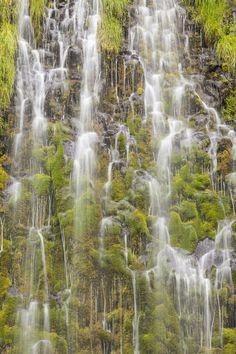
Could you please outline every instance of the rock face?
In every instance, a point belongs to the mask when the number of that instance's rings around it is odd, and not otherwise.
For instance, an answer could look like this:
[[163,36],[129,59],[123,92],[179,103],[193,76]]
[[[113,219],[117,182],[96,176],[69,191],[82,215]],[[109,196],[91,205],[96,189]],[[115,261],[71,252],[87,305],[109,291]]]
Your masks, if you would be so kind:
[[[204,350],[200,338],[204,332],[204,347],[212,347],[212,353],[224,353],[222,337],[218,329],[224,326],[226,349],[235,347],[235,320],[232,314],[235,304],[234,287],[236,271],[234,226],[231,221],[235,215],[235,138],[232,121],[226,126],[218,114],[234,81],[220,66],[212,49],[201,47],[200,28],[193,23],[188,13],[178,7],[177,15],[178,43],[170,35],[155,56],[164,59],[161,68],[151,79],[158,84],[159,75],[164,77],[161,87],[155,86],[155,92],[150,92],[147,77],[152,69],[152,42],[146,48],[141,38],[138,52],[131,49],[131,28],[137,24],[143,11],[155,11],[155,2],[149,1],[138,9],[142,1],[127,6],[125,12],[123,45],[118,54],[98,50],[99,74],[98,95],[92,95],[93,105],[92,123],[88,130],[81,128],[81,112],[87,108],[84,72],[85,47],[91,51],[91,72],[95,48],[87,48],[85,44],[91,34],[92,1],[55,1],[55,7],[45,9],[43,34],[40,44],[31,52],[30,64],[37,54],[42,55],[42,70],[37,61],[30,75],[43,74],[45,83],[43,108],[37,106],[37,96],[24,101],[24,135],[17,160],[11,135],[20,132],[19,94],[17,89],[8,112],[7,139],[2,150],[12,156],[1,159],[0,189],[6,186],[4,170],[13,176],[6,193],[2,196],[4,208],[0,210],[0,353],[32,354],[121,353],[149,354],[182,353],[193,354]],[[42,136],[34,132],[32,127],[38,108],[47,121],[46,133]],[[78,186],[73,183],[77,163],[89,168],[79,176],[81,192],[77,201]],[[164,44],[168,46],[168,38],[175,51],[171,58],[163,58]],[[178,80],[185,82],[183,91],[173,91]],[[177,52],[183,68],[174,67]],[[153,101],[157,90],[161,90],[161,101]],[[84,159],[75,159],[83,146]],[[202,321],[210,313],[210,324]],[[105,13],[101,18],[102,23],[109,16]],[[114,41],[118,37],[114,23]],[[86,140],[84,146],[79,144],[81,138]],[[158,6],[156,18],[161,21]],[[115,10],[118,22],[120,9]],[[87,138],[90,133],[93,137],[93,143]],[[89,178],[93,169],[95,178]],[[210,296],[208,303],[205,294]]]

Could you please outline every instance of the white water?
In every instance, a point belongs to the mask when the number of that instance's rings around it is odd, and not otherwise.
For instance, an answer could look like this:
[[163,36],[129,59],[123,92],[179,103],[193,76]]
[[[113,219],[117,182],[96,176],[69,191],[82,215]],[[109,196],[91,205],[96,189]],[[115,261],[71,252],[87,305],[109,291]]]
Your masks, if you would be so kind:
[[[157,281],[168,273],[169,279],[177,285],[175,289],[177,310],[180,319],[187,319],[197,315],[198,325],[189,321],[181,326],[183,353],[189,353],[185,339],[186,334],[195,333],[196,341],[201,347],[211,348],[212,330],[216,316],[219,316],[219,332],[222,336],[223,318],[219,297],[225,283],[232,284],[230,264],[231,250],[231,221],[226,221],[219,225],[219,229],[212,249],[199,257],[187,255],[172,247],[168,227],[168,211],[171,193],[171,160],[175,147],[175,139],[181,135],[181,147],[187,150],[191,150],[192,130],[187,128],[187,120],[184,114],[183,100],[187,86],[195,88],[194,82],[188,82],[183,76],[177,49],[179,44],[178,34],[180,30],[183,12],[174,0],[161,0],[151,6],[149,1],[137,0],[137,26],[130,29],[130,49],[139,55],[145,74],[145,121],[152,120],[153,137],[160,142],[158,153],[155,156],[157,177],[149,175],[148,182],[151,200],[149,213],[153,220],[153,238],[158,246],[155,255],[155,266],[143,274],[148,280],[153,273]],[[75,1],[74,6],[69,11],[69,2],[65,6],[64,18],[61,24],[55,17],[55,12],[59,13],[55,0],[53,9],[48,9],[45,21],[45,34],[57,38],[59,49],[59,56],[52,69],[46,69],[45,57],[52,49],[49,42],[44,49],[38,50],[34,49],[33,34],[28,13],[28,1],[24,0],[22,4],[19,28],[20,33],[17,76],[17,132],[14,149],[14,162],[17,170],[16,179],[9,189],[14,205],[19,200],[21,192],[21,156],[25,148],[24,139],[29,129],[32,134],[35,146],[45,146],[47,123],[44,112],[46,90],[52,86],[65,87],[67,75],[66,63],[69,47],[79,41],[83,42],[83,76],[80,103],[81,110],[77,120],[78,134],[74,161],[73,182],[75,193],[76,216],[79,220],[83,209],[80,200],[86,192],[93,192],[96,176],[96,148],[98,137],[94,125],[99,97],[100,57],[97,45],[97,34],[100,17],[99,0],[94,0],[92,6],[82,0]],[[32,203],[32,214],[27,250],[26,278],[28,282],[27,306],[18,312],[21,329],[20,334],[20,350],[22,354],[52,353],[52,346],[47,336],[50,331],[50,316],[47,268],[47,249],[44,234],[45,228],[50,226],[50,210],[48,219],[45,202],[34,196]],[[111,187],[113,166],[124,158],[128,166],[131,147],[137,145],[127,127],[121,124],[117,128],[114,145],[111,149],[107,183],[105,185],[105,193],[108,198]],[[125,248],[124,255],[127,268],[131,274],[133,294],[133,348],[135,354],[140,354],[139,332],[138,279],[140,273],[129,268],[127,233],[124,237]],[[217,143],[221,136],[219,128],[221,122],[216,110],[202,101],[202,105],[211,123],[213,117],[214,130],[209,123],[206,128],[211,142],[209,152],[212,162],[212,185],[214,186],[214,175],[217,169]],[[69,328],[70,277],[66,257],[66,246],[62,229],[62,240],[68,297],[64,303],[67,328]],[[112,224],[112,220],[106,216],[102,219],[99,238],[100,244],[100,259],[106,253],[104,242],[107,230]],[[36,288],[40,270],[43,274],[43,301],[38,299]],[[234,210],[235,177],[232,173],[228,176],[232,199],[232,205]],[[33,159],[30,165],[30,175],[41,173],[40,163]],[[125,156],[120,156],[118,144],[121,137],[125,139]],[[172,73],[175,77],[171,82],[169,93],[165,86],[168,73]],[[127,68],[124,61],[124,94],[127,90]],[[234,131],[229,131],[227,135],[233,142],[235,153],[236,140]],[[217,271],[213,280],[207,276],[214,266]],[[104,300],[104,329],[109,331],[106,325],[106,305]],[[27,113],[32,105],[32,122],[28,122]],[[117,88],[117,60],[116,63],[116,95],[119,102]],[[189,50],[187,36],[185,50]],[[40,269],[35,268],[37,261],[40,265]]]
[[[158,284],[159,280],[167,276],[175,284],[176,306],[180,320],[181,342],[183,353],[190,354],[186,340],[187,336],[193,336],[198,346],[210,350],[212,342],[213,327],[218,313],[219,319],[219,334],[222,339],[223,320],[219,298],[219,293],[226,282],[232,287],[230,260],[232,232],[231,228],[232,222],[227,220],[219,224],[219,228],[213,248],[198,259],[172,247],[168,229],[168,209],[171,193],[171,159],[175,146],[175,138],[181,135],[182,147],[187,151],[191,151],[192,133],[187,126],[187,119],[185,119],[183,100],[187,86],[192,88],[199,99],[199,95],[194,91],[195,84],[186,80],[183,76],[178,49],[181,44],[179,37],[183,28],[184,13],[175,0],[162,0],[151,2],[144,0],[136,0],[136,25],[129,30],[129,46],[131,51],[139,56],[143,66],[145,75],[145,113],[144,122],[151,119],[153,130],[153,139],[159,141],[159,149],[155,159],[157,163],[157,177],[150,178],[149,187],[151,204],[150,209],[150,215],[154,217],[153,226],[153,237],[157,245],[155,267],[146,271],[146,279],[153,273]],[[209,122],[213,119],[216,130],[212,130],[209,123],[206,127],[211,143],[209,150],[209,155],[212,161],[212,184],[214,188],[214,175],[217,169],[217,143],[220,137],[219,127],[221,123],[220,117],[214,108],[210,107],[201,100],[204,109],[209,118]],[[213,280],[207,277],[214,266],[216,270],[216,274]],[[172,81],[168,90],[166,84],[170,72],[173,76]],[[134,352],[139,345],[138,339],[134,331]],[[137,315],[135,310],[134,320],[137,326]],[[185,50],[189,50],[186,46],[187,42],[185,38]],[[192,322],[191,318],[198,319]]]
[[[99,100],[99,96],[98,92],[99,88],[100,66],[100,59],[97,46],[97,37],[98,25],[100,20],[99,11],[99,1],[97,0],[92,3],[91,9],[87,9],[86,1],[82,6],[83,6],[82,14],[86,10],[88,11],[86,19],[88,27],[87,29],[83,29],[80,34],[83,42],[83,76],[81,93],[80,98],[80,114],[78,124],[78,136],[74,161],[74,167],[73,178],[75,187],[76,199],[77,204],[82,194],[93,186],[96,168],[96,146],[98,139],[96,132],[94,130],[93,123],[96,113],[96,107]],[[76,211],[76,218],[78,218],[81,211],[80,206]]]

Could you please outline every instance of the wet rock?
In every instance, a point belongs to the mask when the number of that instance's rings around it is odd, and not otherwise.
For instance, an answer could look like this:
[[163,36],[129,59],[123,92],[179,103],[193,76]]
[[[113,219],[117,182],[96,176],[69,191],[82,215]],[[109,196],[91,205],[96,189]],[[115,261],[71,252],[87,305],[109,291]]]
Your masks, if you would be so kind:
[[197,143],[196,144],[200,143],[206,147],[210,144],[210,140],[208,135],[202,132],[194,132],[192,136],[193,140],[193,143]]
[[224,136],[226,136],[229,132],[230,128],[225,125],[220,125],[219,128],[220,133]]
[[199,242],[194,253],[195,256],[199,259],[205,254],[214,249],[214,245],[215,245],[214,241],[208,238],[207,238],[202,241]]
[[82,65],[83,61],[83,56],[82,49],[78,47],[70,47],[68,50],[67,57],[66,61],[69,69],[74,69],[78,67],[78,65]]
[[8,290],[8,295],[12,297],[22,297],[22,295],[18,289],[14,286],[11,286]]
[[206,93],[209,95],[214,97],[214,99],[219,100],[220,100],[220,95],[219,88],[217,86],[215,81],[211,80],[205,80],[204,88]]
[[65,142],[64,143],[64,153],[67,158],[72,159],[73,159],[75,153],[76,143],[73,141],[67,141]]
[[208,118],[206,114],[202,113],[196,113],[196,114],[192,116],[189,118],[189,122],[193,123],[195,128],[198,129],[205,129],[207,122]]
[[96,117],[99,124],[100,126],[101,124],[101,129],[105,132],[107,132],[109,124],[110,123],[112,119],[110,115],[106,113],[100,112],[98,112]]
[[234,271],[236,271],[236,252],[232,252],[231,257],[231,269]]
[[228,138],[224,137],[218,142],[217,151],[217,158],[218,168],[220,172],[224,175],[227,175],[230,171],[231,159],[232,159],[231,155],[233,144],[232,146],[232,141]]

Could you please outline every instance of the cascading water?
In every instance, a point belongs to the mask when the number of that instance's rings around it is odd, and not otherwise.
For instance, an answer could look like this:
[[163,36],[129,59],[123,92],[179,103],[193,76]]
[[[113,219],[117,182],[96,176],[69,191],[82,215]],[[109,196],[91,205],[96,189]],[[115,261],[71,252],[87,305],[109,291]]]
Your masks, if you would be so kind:
[[[76,148],[74,164],[74,179],[76,195],[76,202],[77,204],[84,191],[84,187],[83,183],[93,184],[93,182],[96,166],[95,146],[98,140],[97,134],[93,131],[93,120],[96,113],[96,106],[98,102],[98,95],[100,70],[99,57],[97,46],[97,35],[99,20],[99,1],[94,1],[91,7],[91,13],[89,12],[87,17],[88,25],[88,29],[84,31],[82,39],[83,41],[83,79],[80,100],[80,114],[78,126],[78,138]],[[76,212],[76,217],[79,217],[80,210],[78,208]]]
[[[27,0],[22,2],[21,7],[19,25],[19,34],[20,32],[17,77],[17,90],[18,132],[15,139],[15,148],[14,158],[17,174],[13,199],[14,204],[19,199],[21,187],[22,168],[24,163],[22,155],[25,148],[24,141],[27,137],[27,130],[32,131],[33,141],[33,147],[44,146],[46,139],[45,133],[47,125],[44,113],[45,87],[45,73],[42,64],[42,52],[33,48],[34,42],[33,31],[29,14],[29,4]],[[18,315],[19,319],[20,333],[19,347],[18,349],[20,353],[37,353],[39,347],[46,353],[51,352],[51,346],[50,341],[46,338],[50,330],[48,295],[48,287],[46,257],[44,238],[42,232],[46,225],[47,216],[43,210],[47,205],[47,200],[39,197],[35,194],[33,197],[31,206],[32,214],[29,223],[29,233],[27,242],[25,275],[28,286],[26,290],[26,307],[20,310]],[[34,157],[29,155],[29,175],[34,180],[40,171],[40,163]],[[36,264],[41,263],[43,275],[42,296],[42,301],[38,301],[36,286],[40,272]],[[31,128],[26,120],[27,111],[32,110],[32,123]],[[35,332],[39,327],[42,332],[41,336],[37,336]],[[44,317],[41,324],[39,318],[40,316]]]
[[[12,196],[11,200],[15,205],[20,198],[22,181],[22,172],[26,167],[29,172],[28,178],[33,180],[33,185],[37,185],[42,172],[41,162],[34,155],[34,150],[46,147],[47,139],[47,120],[45,116],[45,99],[49,89],[65,91],[67,74],[66,62],[69,48],[76,44],[83,39],[84,43],[84,77],[81,98],[81,108],[79,134],[75,161],[76,191],[77,199],[81,194],[81,179],[85,174],[91,181],[94,170],[95,159],[93,149],[97,139],[95,133],[89,132],[94,112],[93,107],[97,99],[97,83],[99,75],[99,58],[96,47],[96,35],[99,18],[98,11],[98,4],[95,2],[92,8],[92,14],[89,14],[89,4],[76,0],[72,7],[69,1],[65,6],[61,17],[60,5],[55,0],[52,8],[47,10],[47,15],[45,21],[43,49],[34,49],[35,41],[29,13],[29,1],[25,0],[21,4],[19,23],[19,46],[16,87],[17,91],[16,103],[17,107],[18,127],[14,145],[15,182],[9,191]],[[50,319],[46,249],[44,235],[50,228],[51,199],[40,196],[35,193],[32,200],[31,210],[32,214],[29,223],[29,234],[27,243],[25,275],[28,286],[25,307],[19,310],[18,321],[20,328],[19,353],[52,353],[53,347],[50,338]],[[37,286],[41,271],[43,275],[42,288],[38,294]],[[65,301],[66,322],[68,325],[68,305]],[[90,22],[88,31],[84,30],[86,18]],[[63,244],[64,256],[66,256],[65,240]],[[69,284],[67,268],[66,270],[67,288]],[[93,62],[93,70],[91,70],[91,57]],[[32,123],[28,120],[32,114]],[[55,49],[58,45],[58,56]],[[29,145],[25,147],[25,140]],[[29,163],[25,167],[25,160]],[[67,264],[66,257],[63,262]],[[32,145],[30,139],[34,139]]]
[[[224,284],[228,283],[232,290],[232,284],[230,262],[232,230],[231,229],[232,221],[225,220],[223,224],[219,224],[219,230],[211,250],[198,257],[185,255],[182,251],[171,247],[168,226],[168,217],[172,184],[171,159],[176,147],[176,139],[181,135],[182,147],[187,153],[191,151],[192,137],[191,129],[187,127],[185,119],[186,112],[184,102],[187,87],[193,88],[195,96],[194,84],[191,80],[187,81],[183,76],[180,61],[179,48],[181,48],[181,41],[179,37],[184,13],[175,0],[154,1],[150,3],[145,0],[141,0],[136,2],[136,23],[130,30],[129,37],[130,49],[132,53],[139,55],[144,69],[145,79],[145,90],[144,94],[145,110],[144,124],[151,119],[153,130],[153,140],[159,142],[159,148],[155,158],[157,165],[156,177],[152,177],[149,186],[151,202],[150,215],[153,219],[153,236],[157,245],[155,266],[146,271],[146,276],[150,283],[153,275],[158,285],[164,279],[175,284],[176,306],[180,320],[181,342],[182,352],[188,353],[192,352],[188,345],[188,337],[193,336],[198,346],[207,351],[211,349],[213,330],[216,321],[219,326],[219,333],[222,341],[222,312],[220,302],[220,292]],[[214,189],[214,177],[217,167],[217,143],[219,136],[220,119],[216,111],[201,100],[202,106],[209,118],[213,117],[216,130],[208,129],[210,141],[209,155],[212,160],[212,181]],[[213,266],[217,268],[215,278],[211,279],[208,275]],[[137,341],[134,346],[134,352],[139,353]],[[188,49],[185,35],[185,51]],[[169,79],[169,75],[173,75],[173,80]],[[195,322],[191,323],[191,318],[195,318]]]
[[[14,335],[13,352],[20,354],[132,353],[137,354],[221,353],[224,349],[225,329],[230,331],[235,324],[231,310],[235,304],[233,284],[235,280],[235,219],[236,174],[234,170],[236,158],[236,134],[231,125],[224,124],[214,105],[214,100],[202,88],[202,78],[193,72],[187,16],[178,0],[136,0],[132,1],[82,0],[57,0],[45,2],[39,22],[31,0],[23,0],[20,5],[14,105],[16,117],[12,156],[11,184],[7,189],[9,200],[6,219],[0,215],[0,255],[3,259],[3,268],[0,273],[3,285],[0,289],[0,299],[4,304],[0,309],[0,326],[6,321],[6,328],[0,330],[0,351],[3,346],[8,351],[8,333],[13,326],[12,311],[17,314]],[[13,257],[11,268],[6,255],[11,248]],[[121,51],[122,30],[125,38]],[[226,154],[230,163],[222,161]],[[14,303],[18,310],[10,310]]]

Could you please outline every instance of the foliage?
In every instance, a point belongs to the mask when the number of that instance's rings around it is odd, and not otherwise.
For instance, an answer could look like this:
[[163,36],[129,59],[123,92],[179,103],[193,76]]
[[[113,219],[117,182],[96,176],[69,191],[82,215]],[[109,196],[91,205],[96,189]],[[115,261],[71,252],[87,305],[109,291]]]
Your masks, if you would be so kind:
[[48,195],[49,191],[49,188],[51,180],[50,176],[43,174],[35,174],[33,178],[33,185],[35,192],[38,196],[47,195]]
[[2,191],[5,187],[9,177],[8,175],[2,166],[0,164],[0,191]]
[[236,91],[232,91],[230,95],[226,98],[226,106],[224,110],[223,111],[224,117],[226,121],[236,119]]
[[130,0],[112,0],[114,1],[107,0],[103,0],[103,13],[101,25],[99,33],[99,38],[102,50],[107,53],[113,55],[117,55],[121,48],[123,37],[123,22],[126,17],[127,11],[127,6]]
[[197,0],[197,7],[199,14],[199,22],[203,23],[205,34],[207,38],[211,43],[218,39],[221,38],[224,33],[224,19],[226,15],[228,9],[228,5],[227,0]]
[[112,17],[104,16],[102,22],[99,34],[100,38],[101,47],[103,51],[114,54],[118,54],[120,50],[123,38],[123,31],[118,19],[114,17]]
[[236,70],[236,35],[234,34],[228,34],[230,35],[225,35],[221,37],[217,45],[217,53],[220,59],[222,59],[225,64],[226,62],[228,66],[230,71],[235,74]]
[[30,3],[30,13],[32,20],[32,26],[33,24],[35,38],[37,43],[39,42],[42,36],[43,20],[45,1],[46,0],[31,0]]
[[[234,74],[236,69],[236,40],[235,27],[232,10],[230,8],[230,2],[227,0],[197,0],[194,3],[194,10],[188,10],[194,14],[193,16],[195,20],[203,25],[205,36],[208,43],[213,44],[216,48],[218,57],[222,60],[225,66]],[[184,3],[191,9],[192,1],[185,0]]]
[[15,59],[16,43],[17,45],[16,38],[16,29],[15,25],[8,22],[0,24],[0,88],[1,86],[0,95],[0,109],[6,109],[10,102],[14,82],[15,74]]

